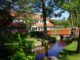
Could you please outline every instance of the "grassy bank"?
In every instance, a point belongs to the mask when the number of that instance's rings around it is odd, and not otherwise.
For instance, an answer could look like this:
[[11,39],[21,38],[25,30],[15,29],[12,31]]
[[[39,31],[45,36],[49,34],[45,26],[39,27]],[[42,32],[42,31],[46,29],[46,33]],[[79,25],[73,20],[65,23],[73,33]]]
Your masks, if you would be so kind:
[[[62,56],[60,60],[80,60],[80,53],[70,52],[64,52],[64,54],[62,54]],[[75,41],[73,42],[65,48],[66,50],[71,51],[76,51],[77,47],[77,41]]]

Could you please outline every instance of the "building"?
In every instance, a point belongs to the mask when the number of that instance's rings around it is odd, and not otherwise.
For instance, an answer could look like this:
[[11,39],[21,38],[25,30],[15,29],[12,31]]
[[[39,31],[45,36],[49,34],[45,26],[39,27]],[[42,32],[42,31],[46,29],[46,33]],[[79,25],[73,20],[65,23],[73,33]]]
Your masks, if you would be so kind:
[[8,28],[11,28],[8,30],[12,32],[10,33],[14,33],[13,34],[17,32],[26,32],[26,25],[23,20],[24,16],[22,14],[20,15],[14,10],[11,9],[10,12],[10,14],[12,18],[12,23],[11,21],[9,25],[8,23]]
[[[44,26],[43,17],[41,17],[41,15],[37,13],[35,13],[32,18],[34,19],[33,22],[31,29],[33,31],[37,31],[41,32],[44,31]],[[55,27],[55,24],[52,23],[50,18],[46,18],[47,31],[48,34],[52,34]]]
[[[26,17],[31,17],[32,18],[31,27],[31,31],[39,32],[43,32],[44,30],[44,24],[42,15],[38,13],[27,15],[29,14],[23,13],[18,14],[13,10],[11,10],[11,16],[12,16],[14,20],[13,21],[9,26],[19,27],[23,27],[25,25],[21,24],[24,23],[22,19]],[[47,34],[50,35],[70,35],[71,31],[71,29],[65,29],[64,26],[58,25],[57,26],[54,22],[53,23],[51,19],[47,17],[46,20],[47,30]],[[54,29],[56,28],[59,28],[59,30]],[[29,24],[28,23],[28,25],[29,25]]]

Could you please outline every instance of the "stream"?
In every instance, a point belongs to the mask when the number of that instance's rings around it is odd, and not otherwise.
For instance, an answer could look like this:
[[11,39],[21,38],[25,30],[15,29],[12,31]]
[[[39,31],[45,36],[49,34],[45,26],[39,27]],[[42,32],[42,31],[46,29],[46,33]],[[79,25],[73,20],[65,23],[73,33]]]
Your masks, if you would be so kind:
[[[49,57],[53,56],[58,57],[60,53],[61,51],[62,53],[62,51],[66,46],[67,44],[64,42],[56,42],[48,51],[48,55]],[[41,53],[43,54],[38,54],[35,59],[36,60],[40,60],[45,57],[45,53]]]

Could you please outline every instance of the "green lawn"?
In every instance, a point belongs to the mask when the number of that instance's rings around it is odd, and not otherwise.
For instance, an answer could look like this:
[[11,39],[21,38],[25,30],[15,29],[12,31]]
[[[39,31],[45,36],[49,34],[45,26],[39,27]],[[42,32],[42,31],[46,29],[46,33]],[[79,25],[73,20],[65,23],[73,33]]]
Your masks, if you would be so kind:
[[[62,56],[60,60],[80,60],[80,54],[78,53],[68,53],[64,52],[66,53],[62,54]],[[77,47],[77,42],[75,41],[73,42],[64,49],[67,49],[65,50],[76,51]]]
[[63,57],[59,60],[80,60],[80,54],[74,53],[76,54],[67,54],[61,56]]
[[72,43],[67,46],[66,47],[65,49],[67,50],[76,51],[77,47],[77,41],[73,41]]
[[80,54],[72,54],[74,55],[70,55],[66,56],[69,58],[66,59],[71,60],[80,60]]

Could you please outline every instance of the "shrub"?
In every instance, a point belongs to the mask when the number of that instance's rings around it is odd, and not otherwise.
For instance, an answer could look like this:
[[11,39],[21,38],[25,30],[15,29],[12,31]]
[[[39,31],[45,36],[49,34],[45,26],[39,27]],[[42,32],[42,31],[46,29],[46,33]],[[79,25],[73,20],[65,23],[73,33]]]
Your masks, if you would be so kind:
[[49,38],[49,43],[56,43],[57,40],[56,37],[49,37],[48,40]]

